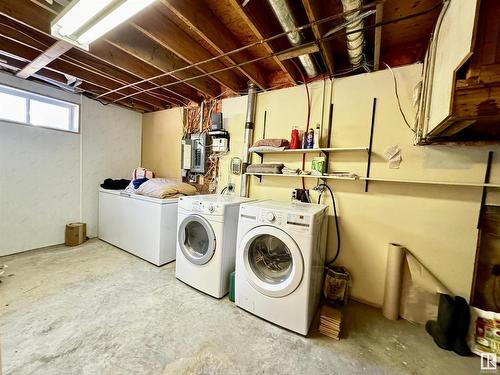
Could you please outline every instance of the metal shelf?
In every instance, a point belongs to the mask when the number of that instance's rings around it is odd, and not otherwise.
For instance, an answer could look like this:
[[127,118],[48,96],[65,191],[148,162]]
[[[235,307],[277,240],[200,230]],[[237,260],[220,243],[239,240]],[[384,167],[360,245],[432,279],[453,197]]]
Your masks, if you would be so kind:
[[354,181],[360,179],[357,177],[346,177],[330,175],[309,175],[289,174],[285,174],[263,173],[246,173],[246,175],[250,175],[258,177],[266,176],[279,177],[289,177],[304,178],[325,179],[330,179],[343,180]]

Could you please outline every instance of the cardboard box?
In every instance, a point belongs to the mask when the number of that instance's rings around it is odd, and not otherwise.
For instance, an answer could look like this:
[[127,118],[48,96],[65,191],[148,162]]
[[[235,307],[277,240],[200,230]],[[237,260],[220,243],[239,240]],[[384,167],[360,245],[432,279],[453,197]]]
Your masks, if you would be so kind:
[[71,223],[66,225],[65,236],[65,245],[70,246],[76,246],[81,244],[86,241],[86,223]]

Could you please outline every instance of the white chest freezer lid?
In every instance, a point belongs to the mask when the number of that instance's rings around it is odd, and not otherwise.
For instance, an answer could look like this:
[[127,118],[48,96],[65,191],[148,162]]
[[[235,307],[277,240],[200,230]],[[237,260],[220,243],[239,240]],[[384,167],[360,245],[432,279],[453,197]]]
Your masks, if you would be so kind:
[[177,204],[178,202],[178,198],[173,198],[163,199],[151,197],[146,196],[133,193],[130,193],[124,190],[112,190],[101,188],[98,190],[103,193],[122,196],[128,198],[141,200],[151,202],[157,204]]

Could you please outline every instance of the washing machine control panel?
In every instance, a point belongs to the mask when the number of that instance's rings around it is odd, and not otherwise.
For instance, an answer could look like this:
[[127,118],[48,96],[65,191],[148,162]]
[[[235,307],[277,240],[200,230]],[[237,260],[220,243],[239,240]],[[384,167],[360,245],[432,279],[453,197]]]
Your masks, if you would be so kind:
[[283,213],[270,210],[262,210],[259,217],[259,221],[263,223],[270,223],[276,225],[281,225],[284,223],[284,219],[285,215]]
[[259,222],[267,224],[271,224],[277,226],[287,227],[294,230],[302,232],[308,232],[311,226],[311,216],[297,213],[291,213],[269,210],[261,210],[258,219]]

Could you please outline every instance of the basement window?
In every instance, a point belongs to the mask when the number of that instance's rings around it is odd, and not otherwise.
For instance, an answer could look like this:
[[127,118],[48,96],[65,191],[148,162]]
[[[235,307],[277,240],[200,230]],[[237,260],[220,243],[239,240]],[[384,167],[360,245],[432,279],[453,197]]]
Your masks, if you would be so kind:
[[27,91],[0,85],[0,121],[12,122],[22,124],[72,132],[79,132],[79,106],[76,104],[44,96],[32,93]]

